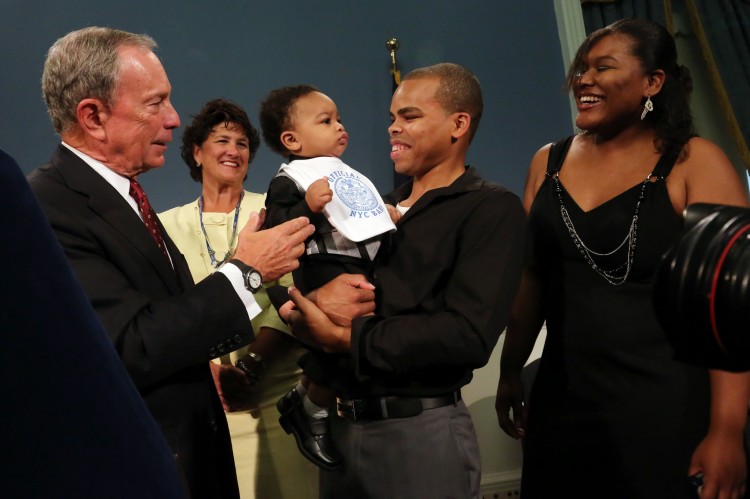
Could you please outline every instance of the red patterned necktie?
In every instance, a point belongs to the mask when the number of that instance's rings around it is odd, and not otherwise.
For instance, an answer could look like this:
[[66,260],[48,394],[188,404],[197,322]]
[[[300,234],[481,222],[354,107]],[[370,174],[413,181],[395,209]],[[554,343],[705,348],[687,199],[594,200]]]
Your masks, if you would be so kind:
[[129,194],[136,202],[141,213],[144,222],[151,236],[154,240],[164,256],[171,265],[171,261],[169,257],[166,249],[161,231],[157,222],[157,217],[150,204],[142,188],[135,178],[130,178],[130,187]]

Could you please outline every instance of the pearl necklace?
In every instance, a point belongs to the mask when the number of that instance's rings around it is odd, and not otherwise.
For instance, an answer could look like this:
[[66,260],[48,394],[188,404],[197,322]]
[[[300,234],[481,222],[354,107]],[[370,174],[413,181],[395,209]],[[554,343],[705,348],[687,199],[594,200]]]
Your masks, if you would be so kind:
[[[623,284],[626,280],[632,268],[636,248],[639,210],[645,195],[645,189],[653,177],[663,181],[665,179],[657,176],[651,172],[642,183],[635,209],[627,234],[621,243],[614,250],[604,253],[596,252],[585,244],[578,234],[563,201],[562,190],[559,180],[559,170],[545,173],[555,182],[555,189],[559,200],[562,219],[575,245],[590,267],[610,283],[615,286]],[[625,262],[614,268],[606,269],[595,262],[594,257],[604,257],[613,255],[626,245],[627,243],[627,254]]]

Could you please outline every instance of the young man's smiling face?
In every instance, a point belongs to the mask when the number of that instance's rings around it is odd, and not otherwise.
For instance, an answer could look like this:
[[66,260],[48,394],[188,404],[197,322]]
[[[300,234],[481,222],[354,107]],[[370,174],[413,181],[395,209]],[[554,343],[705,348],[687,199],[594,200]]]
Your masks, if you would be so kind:
[[391,157],[397,172],[409,176],[419,176],[429,171],[446,159],[451,148],[454,123],[435,96],[441,81],[437,78],[407,79],[401,83],[393,96],[390,110],[391,124],[388,128],[391,146]]

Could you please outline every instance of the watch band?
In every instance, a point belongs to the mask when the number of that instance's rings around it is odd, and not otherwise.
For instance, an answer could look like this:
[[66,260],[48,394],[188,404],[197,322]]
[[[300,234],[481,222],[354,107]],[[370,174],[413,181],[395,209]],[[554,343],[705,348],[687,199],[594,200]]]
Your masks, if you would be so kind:
[[[236,361],[235,366],[242,371],[250,382],[253,385],[259,382],[263,377],[266,366],[261,357],[261,356],[252,352],[248,351],[246,357],[241,358]],[[248,357],[253,361],[249,366],[247,362],[245,362]],[[250,365],[255,366],[255,369],[251,368]]]
[[253,293],[255,293],[262,288],[262,275],[258,270],[238,259],[232,259],[227,262],[234,265],[242,272],[245,288]]

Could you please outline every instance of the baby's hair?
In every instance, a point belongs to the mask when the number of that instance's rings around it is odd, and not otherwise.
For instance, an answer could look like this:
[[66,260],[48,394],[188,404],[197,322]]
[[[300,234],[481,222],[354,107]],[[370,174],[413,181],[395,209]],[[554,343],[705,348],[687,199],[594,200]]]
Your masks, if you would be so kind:
[[291,117],[293,107],[297,100],[311,93],[320,91],[315,87],[307,84],[292,86],[286,86],[272,90],[261,103],[260,107],[259,120],[264,141],[271,150],[283,156],[287,156],[289,152],[281,141],[281,133],[294,129]]

